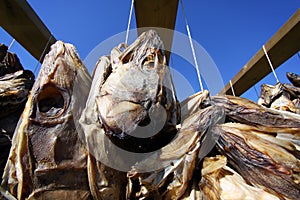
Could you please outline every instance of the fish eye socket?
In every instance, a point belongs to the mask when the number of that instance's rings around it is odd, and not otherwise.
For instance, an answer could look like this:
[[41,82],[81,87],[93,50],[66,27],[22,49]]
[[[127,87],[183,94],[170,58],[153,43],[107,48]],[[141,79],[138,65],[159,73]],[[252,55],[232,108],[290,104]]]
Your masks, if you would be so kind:
[[59,115],[63,112],[65,103],[64,98],[61,92],[56,88],[52,86],[46,86],[38,96],[38,100],[37,105],[39,113],[47,117],[55,117]]
[[149,67],[153,67],[154,65],[154,57],[151,55],[147,56],[142,62],[142,65],[147,66],[149,69]]

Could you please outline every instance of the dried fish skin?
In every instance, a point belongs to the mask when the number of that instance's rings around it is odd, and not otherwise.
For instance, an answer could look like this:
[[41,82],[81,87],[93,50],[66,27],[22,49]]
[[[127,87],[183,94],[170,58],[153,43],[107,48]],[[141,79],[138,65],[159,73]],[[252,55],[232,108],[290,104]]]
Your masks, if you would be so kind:
[[224,96],[213,96],[203,104],[206,105],[215,105],[224,108],[226,115],[230,121],[251,125],[255,126],[261,129],[262,131],[267,130],[278,130],[278,128],[282,128],[285,131],[291,131],[300,128],[300,116],[291,112],[281,111],[265,107],[257,104],[250,100],[243,98],[229,95]]
[[300,114],[300,99],[295,99],[294,98],[293,103],[295,106],[295,112],[296,114]]
[[125,199],[126,193],[126,186],[127,180],[126,175],[123,171],[119,171],[115,169],[109,167],[96,160],[91,154],[89,154],[87,167],[88,165],[88,174],[90,189],[92,195],[94,200],[100,200],[104,199],[105,200],[113,200],[118,199],[120,200]]
[[283,85],[286,91],[291,95],[291,99],[294,100],[292,99],[300,98],[300,88],[293,85],[292,84],[284,83]]
[[11,145],[11,139],[18,122],[20,116],[24,108],[30,91],[34,82],[34,77],[33,73],[29,70],[24,70],[22,65],[16,54],[9,52],[7,52],[8,48],[4,44],[0,44],[0,111],[0,147],[1,151],[0,156],[0,176],[2,176],[5,165],[7,160]]
[[181,123],[187,118],[192,115],[196,112],[200,110],[203,102],[209,98],[209,92],[208,90],[205,90],[201,91],[192,95],[180,102],[181,114]]
[[291,72],[287,72],[286,75],[290,82],[296,87],[300,87],[300,76],[297,74]]
[[25,104],[31,89],[34,82],[34,76],[32,72],[28,70],[20,70],[13,73],[7,74],[1,77],[0,78],[0,108],[1,112],[0,113],[0,146],[1,150],[0,157],[0,176],[2,176],[5,165],[9,152],[11,145],[11,139],[13,136],[14,131],[17,125],[19,118],[21,115],[25,106]]
[[34,82],[34,76],[32,72],[28,70],[19,70],[19,71],[9,74],[3,75],[5,76],[0,77],[0,110],[1,108],[0,118],[1,118],[11,113],[23,108],[28,96]]
[[266,84],[262,84],[261,86],[261,90],[259,99],[260,105],[263,105],[267,107],[271,107],[270,106],[274,99],[278,97],[282,92],[282,84],[280,83],[278,83],[274,86]]
[[[218,107],[212,106],[198,111],[189,117],[185,119],[179,132],[175,139],[169,144],[161,149],[161,151],[155,153],[139,163],[138,162],[128,174],[129,179],[129,183],[127,190],[127,198],[132,198],[141,199],[159,195],[164,199],[180,199],[184,194],[193,175],[194,170],[198,163],[202,158],[203,151],[207,153],[212,149],[206,150],[210,144],[213,148],[215,144],[209,143],[217,140],[218,136],[214,135],[211,135],[210,128],[224,119],[224,113],[222,109]],[[166,166],[162,169],[154,172],[143,173],[148,166],[152,166],[159,163],[162,166]],[[138,187],[140,190],[136,191]]]
[[296,110],[294,103],[292,101],[290,96],[294,94],[281,83],[278,83],[274,86],[265,84],[261,85],[261,92],[258,104],[265,106],[269,108],[273,108],[278,110],[282,110],[286,111],[295,112]]
[[293,101],[290,100],[289,94],[285,93],[287,92],[282,92],[284,93],[278,98],[274,100],[270,107],[271,108],[277,109],[278,110],[287,111],[295,113],[296,112],[296,108],[293,102]]
[[[140,37],[123,51],[117,46],[112,52],[110,57],[102,58],[99,64],[103,65],[104,70],[100,70],[101,75],[95,74],[93,80],[98,86],[89,94],[94,96],[99,122],[105,128],[105,133],[115,145],[128,151],[141,153],[154,151],[167,144],[177,132],[176,126],[180,121],[180,110],[170,73],[169,68],[166,63],[163,44],[158,34],[154,30],[150,30],[138,36]],[[101,80],[96,80],[96,75]]]
[[[77,79],[87,81],[80,84],[86,86],[90,85],[91,79],[74,46],[58,40],[51,48],[50,52],[46,55],[39,74],[33,86],[32,91],[29,97],[13,138],[12,146],[3,178],[2,186],[4,187],[19,199],[45,199],[51,196],[63,199],[65,197],[62,193],[68,194],[68,198],[83,197],[86,199],[92,198],[89,190],[89,186],[87,170],[87,159],[88,153],[77,132],[73,118],[75,104],[78,99],[74,97],[74,85]],[[88,87],[78,91],[82,96],[87,96]]]
[[249,199],[255,200],[260,199],[279,200],[280,198],[273,195],[267,192],[262,189],[258,188],[248,185],[244,179],[236,172],[231,168],[227,166],[227,160],[225,156],[218,155],[214,157],[206,157],[204,160],[202,170],[202,178],[199,184],[199,186],[204,194],[203,195],[203,199],[220,200],[220,199],[227,200],[225,199],[232,200]]
[[24,69],[19,59],[15,53],[9,52],[8,51],[8,47],[5,45],[0,43],[0,77],[3,76],[7,74],[11,74],[17,71],[24,70]]
[[243,124],[229,123],[216,126],[211,130],[220,134],[217,146],[223,154],[229,159],[229,161],[240,174],[249,182],[257,187],[259,187],[277,196],[293,199],[297,199],[300,195],[299,174],[300,161],[292,154],[283,147],[270,140],[265,138],[260,135],[259,131],[253,131],[256,129]]

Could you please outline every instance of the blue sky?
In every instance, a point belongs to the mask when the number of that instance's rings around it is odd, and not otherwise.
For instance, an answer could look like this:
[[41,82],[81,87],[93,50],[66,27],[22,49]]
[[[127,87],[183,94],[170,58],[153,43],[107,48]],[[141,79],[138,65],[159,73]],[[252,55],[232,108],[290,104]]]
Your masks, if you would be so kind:
[[[191,32],[193,39],[203,47],[212,59],[220,73],[225,85],[271,37],[288,19],[300,6],[300,0],[257,0],[245,1],[235,0],[223,1],[219,0],[201,1],[193,1],[183,0],[184,5]],[[28,0],[30,4],[55,37],[60,40],[71,43],[76,47],[83,61],[95,47],[105,40],[117,34],[126,30],[127,26],[131,1],[119,0],[95,1],[97,0],[77,1],[60,1],[56,0],[48,1]],[[193,91],[199,91],[199,86],[196,71],[188,62],[178,56],[174,55],[171,59],[170,65],[186,78],[192,86]],[[300,57],[296,54],[276,70],[278,77],[281,82],[289,82],[284,74],[288,71],[300,74]],[[18,55],[24,67],[32,70],[36,67],[40,67],[37,61],[16,42],[15,42],[10,50]],[[175,30],[183,34],[187,33],[181,8],[179,5],[177,16]],[[261,83],[276,84],[275,77],[271,74],[255,85],[256,89],[259,93]],[[9,45],[12,39],[2,28],[0,31],[0,42]],[[175,81],[175,85],[180,99],[183,99],[189,92],[185,93],[186,89],[179,83]],[[241,96],[257,101],[257,97],[254,87]],[[134,13],[130,28],[136,28]],[[196,55],[198,60],[202,59],[200,55]],[[188,48],[190,44],[186,44]]]

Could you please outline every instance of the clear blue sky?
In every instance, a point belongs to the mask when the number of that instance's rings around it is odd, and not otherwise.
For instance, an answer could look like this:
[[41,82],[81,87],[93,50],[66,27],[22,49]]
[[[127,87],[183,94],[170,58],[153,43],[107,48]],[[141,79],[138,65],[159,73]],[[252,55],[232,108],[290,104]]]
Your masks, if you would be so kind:
[[[300,8],[300,0],[253,0],[249,1],[231,0],[227,1],[217,0],[204,1],[198,0],[183,0],[192,36],[209,54],[218,68],[225,84],[232,78],[277,30],[281,27],[296,10]],[[48,1],[28,0],[30,4],[55,37],[60,40],[74,44],[83,60],[98,44],[112,36],[126,30],[127,26],[131,1],[119,0],[95,1],[97,0],[77,1],[60,1],[56,0]],[[174,56],[171,65],[175,68],[188,79],[195,91],[199,91],[199,84],[197,78],[196,70],[188,70],[187,63],[179,59]],[[278,77],[281,82],[289,82],[284,74],[288,71],[300,74],[300,59],[297,54],[290,59],[276,70]],[[16,42],[10,50],[18,55],[24,67],[32,70],[36,67],[38,62]],[[181,8],[179,5],[175,30],[185,34],[187,33]],[[276,84],[274,76],[271,74],[255,85],[259,93],[261,83]],[[2,28],[0,31],[0,42],[9,45],[12,39]],[[253,87],[242,96],[257,101],[257,96]],[[135,19],[134,14],[130,28],[136,28]],[[177,93],[181,94],[184,89],[177,85]]]

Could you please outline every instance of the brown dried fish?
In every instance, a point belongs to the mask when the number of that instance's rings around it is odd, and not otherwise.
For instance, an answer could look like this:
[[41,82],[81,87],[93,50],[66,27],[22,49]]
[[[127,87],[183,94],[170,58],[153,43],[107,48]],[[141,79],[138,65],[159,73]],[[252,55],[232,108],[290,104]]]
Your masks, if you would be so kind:
[[22,70],[9,74],[3,75],[5,76],[0,77],[0,111],[1,109],[0,116],[0,146],[1,150],[0,155],[0,176],[2,176],[6,161],[8,157],[9,152],[11,145],[11,139],[13,136],[14,131],[16,127],[20,116],[23,111],[28,96],[34,81],[34,76],[31,71],[27,70]]
[[291,72],[287,72],[286,75],[289,80],[294,86],[299,87],[300,87],[300,76],[297,74]]
[[16,126],[25,106],[26,101],[33,84],[34,80],[34,76],[32,72],[28,70],[24,70],[17,56],[11,52],[7,52],[7,48],[4,44],[0,44],[0,111],[0,150],[1,148],[0,157],[0,176],[2,176],[5,165],[9,152],[11,145],[11,140]]
[[6,75],[6,74],[10,74],[20,70],[24,70],[22,64],[21,64],[19,59],[16,54],[12,53],[13,52],[8,52],[8,47],[5,45],[0,43],[0,77]]
[[265,84],[261,85],[261,92],[258,104],[263,105],[269,108],[273,108],[278,110],[282,110],[286,111],[295,112],[296,110],[295,106],[291,99],[291,95],[293,95],[288,88],[286,88],[282,83],[278,83],[274,86]]
[[[82,63],[73,45],[58,41],[51,47],[51,51],[46,55],[39,74],[26,104],[26,106],[13,138],[12,146],[3,178],[2,186],[19,199],[87,199],[91,198],[87,169],[87,161],[88,153],[79,136],[76,129],[73,117],[75,112],[74,107],[80,101],[84,100],[90,87],[91,79],[86,69]],[[73,96],[76,92],[82,95],[77,97]],[[74,89],[76,84],[81,86],[79,86]]]
[[[128,173],[129,183],[127,190],[127,198],[136,199],[152,198],[173,199],[179,199],[184,195],[198,163],[211,149],[214,146],[218,136],[210,134],[210,128],[224,118],[224,113],[221,108],[213,106],[198,111],[189,117],[185,119],[179,132],[175,139],[171,143],[164,147],[159,151],[148,157],[143,161],[135,165],[132,171]],[[147,167],[156,165],[154,164],[164,166],[164,168],[154,172],[142,173]]]
[[279,128],[284,132],[290,132],[296,129],[300,128],[300,116],[294,113],[267,108],[257,104],[250,100],[243,98],[229,95],[224,96],[213,96],[202,105],[215,105],[224,108],[227,117],[229,121],[232,121],[241,123],[255,126],[259,128],[263,131],[265,130],[270,131],[275,130],[275,132]]
[[0,118],[2,118],[18,110],[23,109],[31,88],[34,82],[34,76],[32,72],[28,70],[19,70],[19,71],[9,74],[3,75],[5,76],[0,77],[0,110],[1,108]]
[[187,98],[181,102],[180,101],[181,115],[181,123],[187,118],[192,115],[196,112],[200,110],[203,102],[209,98],[209,92],[208,90],[204,90],[202,91],[197,93]]
[[201,181],[199,185],[203,194],[203,199],[216,200],[222,199],[225,200],[242,200],[240,199],[256,200],[260,199],[267,200],[279,200],[280,198],[273,195],[267,192],[260,188],[257,188],[247,184],[245,180],[235,171],[227,165],[227,160],[225,156],[218,155],[215,157],[207,157],[204,159],[202,171],[202,177]]
[[[233,123],[227,123],[221,125],[215,126],[212,131],[220,135],[217,145],[221,152],[229,158],[229,161],[240,174],[249,182],[254,185],[274,194],[275,195],[281,198],[283,197],[291,199],[297,199],[300,195],[300,169],[299,148],[296,144],[274,137],[274,130],[265,132],[255,127],[243,124]],[[277,129],[279,134],[281,130]]]
[[293,99],[300,98],[300,87],[295,87],[294,85],[286,83],[283,84],[283,85],[286,91],[291,95],[291,99]]
[[261,90],[260,95],[258,102],[259,105],[263,105],[267,107],[270,107],[271,104],[275,98],[281,94],[282,90],[281,83],[278,83],[274,86],[266,84],[262,84],[261,86]]
[[[143,156],[141,153],[154,151],[170,142],[177,132],[176,126],[180,121],[180,111],[168,66],[166,64],[163,44],[158,35],[155,31],[150,30],[142,34],[134,43],[127,47],[122,44],[112,50],[110,57],[106,56],[101,57],[97,63],[93,73],[93,80],[90,93],[86,105],[86,107],[80,119],[80,124],[85,135],[87,148],[96,158],[95,163],[101,164],[101,170],[95,170],[94,165],[89,168],[89,177],[96,180],[96,184],[92,187],[94,198],[104,196],[109,199],[126,198],[122,193],[126,191],[124,186],[126,186],[126,170],[130,170],[131,167],[135,162],[136,157]],[[134,154],[133,160],[127,154]],[[107,184],[102,184],[104,179]],[[124,51],[120,50],[125,47]]]

